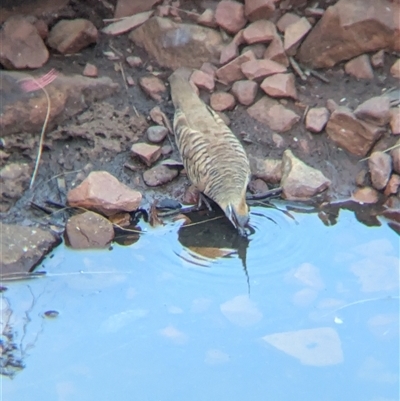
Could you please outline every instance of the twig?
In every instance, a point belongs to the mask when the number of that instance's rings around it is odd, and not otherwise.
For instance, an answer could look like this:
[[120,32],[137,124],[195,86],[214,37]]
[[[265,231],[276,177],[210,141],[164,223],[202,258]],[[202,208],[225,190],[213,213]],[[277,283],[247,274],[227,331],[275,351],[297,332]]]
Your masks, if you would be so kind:
[[132,106],[134,111],[137,117],[141,117],[140,116],[135,106],[133,104]]
[[201,224],[208,223],[208,222],[223,218],[225,216],[218,216],[205,220],[193,223],[190,223],[182,226],[181,228],[185,228],[198,225]]
[[310,108],[310,107],[308,104],[305,109],[301,119],[301,123],[304,123],[304,121],[308,112]]
[[304,74],[299,65],[294,59],[293,57],[289,57],[289,60],[291,65],[294,70],[304,82],[305,80],[306,82],[307,78],[305,74]]
[[[385,153],[389,151],[397,148],[400,147],[400,143],[399,143],[397,144],[396,144],[382,151],[383,152]],[[359,160],[359,162],[360,162],[370,159],[371,155],[367,157]]]
[[308,72],[315,77],[319,79],[325,83],[330,83],[329,79],[327,78],[323,75],[316,71],[312,69],[307,69]]
[[185,13],[188,15],[192,15],[198,18],[200,15],[200,14],[193,12],[188,11],[180,8],[169,5],[168,7],[175,10]]
[[115,223],[111,223],[114,224],[112,225],[124,231],[140,234],[142,234],[146,233],[145,231],[141,231],[125,228]]
[[255,194],[246,196],[246,200],[261,200],[278,195],[282,192],[282,188],[280,187],[278,187],[259,194]]
[[123,53],[117,49],[110,43],[108,45],[115,53],[121,57],[123,57]]
[[122,76],[125,87],[128,92],[128,86],[126,80],[124,69],[122,63],[123,62],[119,62],[120,69]]

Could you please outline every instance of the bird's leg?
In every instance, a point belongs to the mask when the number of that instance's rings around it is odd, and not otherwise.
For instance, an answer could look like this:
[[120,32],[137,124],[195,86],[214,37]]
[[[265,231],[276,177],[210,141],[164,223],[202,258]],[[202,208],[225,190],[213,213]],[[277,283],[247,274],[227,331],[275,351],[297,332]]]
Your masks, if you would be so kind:
[[200,192],[199,195],[198,205],[198,209],[200,209],[203,204],[204,202],[204,204],[211,213],[212,209],[212,208],[208,200],[204,194]]

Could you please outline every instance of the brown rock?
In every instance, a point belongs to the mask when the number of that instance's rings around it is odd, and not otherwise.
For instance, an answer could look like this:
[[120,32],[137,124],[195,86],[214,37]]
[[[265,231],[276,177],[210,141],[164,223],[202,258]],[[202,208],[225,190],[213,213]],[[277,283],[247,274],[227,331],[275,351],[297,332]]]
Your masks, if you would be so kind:
[[391,117],[390,108],[390,98],[383,96],[375,97],[369,99],[357,107],[354,113],[356,117],[362,120],[375,125],[384,126],[389,123]]
[[263,91],[270,96],[276,98],[287,97],[297,99],[297,92],[295,84],[295,77],[291,72],[286,74],[276,74],[265,78],[260,86]]
[[279,184],[282,178],[282,160],[268,158],[264,159],[256,158],[250,158],[251,171],[254,176],[272,184]]
[[143,179],[146,184],[151,187],[159,186],[167,183],[171,181],[178,176],[178,170],[174,168],[171,168],[165,165],[161,165],[159,164],[144,172]]
[[258,121],[265,124],[275,131],[281,132],[285,132],[291,129],[300,119],[298,115],[292,111],[286,108],[278,102],[265,96],[248,108],[247,111],[249,115]]
[[94,78],[98,76],[98,70],[96,66],[92,64],[88,63],[85,66],[83,73],[84,76],[90,77],[94,77]]
[[219,69],[214,65],[210,63],[206,62],[205,63],[204,62],[200,68],[200,70],[211,76],[214,80],[216,76],[216,71]]
[[362,121],[358,120],[350,110],[344,107],[340,107],[333,112],[326,126],[326,132],[331,140],[344,149],[358,156],[364,157],[368,152],[376,141],[380,138],[383,133],[382,128],[376,127]]
[[306,200],[323,191],[329,187],[332,182],[324,176],[320,171],[309,166],[294,156],[291,150],[286,150],[283,155],[282,162],[282,177],[281,184],[284,197],[289,200]]
[[[324,68],[331,67],[341,61],[349,59],[365,53],[387,48],[392,50],[400,48],[398,28],[399,3],[384,0],[340,0],[333,6],[328,8],[321,19],[304,41],[298,53],[299,61],[315,68]],[[338,42],[342,45],[337,46]]]
[[382,68],[384,65],[384,60],[385,54],[384,50],[379,50],[379,51],[372,55],[371,58],[371,65],[375,68]]
[[378,202],[379,198],[379,193],[374,189],[370,187],[363,187],[365,188],[360,188],[356,189],[352,195],[352,199],[356,202],[360,203],[361,204],[373,204]]
[[86,179],[79,185],[68,192],[67,198],[68,204],[72,207],[79,207],[96,211],[105,215],[110,216],[122,211],[131,212],[137,209],[140,205],[142,195],[137,191],[131,189],[117,180],[114,176],[105,171],[96,171],[90,173]]
[[195,70],[192,74],[190,78],[191,81],[200,89],[204,89],[208,91],[209,92],[213,92],[215,85],[214,77],[200,70]]
[[399,135],[400,133],[400,109],[397,107],[393,108],[391,108],[390,111],[391,116],[390,123],[391,130],[393,135]]
[[43,40],[46,40],[49,32],[47,23],[43,20],[34,18],[36,19],[34,21],[30,21],[35,27],[36,28],[39,35]]
[[193,68],[199,68],[205,62],[218,63],[224,43],[220,33],[210,28],[192,24],[176,23],[166,18],[156,17],[152,17],[142,25],[129,34],[129,39],[133,41],[136,45],[143,47],[150,56],[156,60],[159,65],[173,69],[176,69],[182,66]]
[[239,50],[238,45],[234,42],[236,41],[232,41],[222,49],[220,59],[220,64],[222,65],[227,63],[239,56]]
[[242,81],[237,81],[233,84],[232,88],[232,92],[235,96],[238,101],[243,105],[247,106],[251,105],[254,101],[258,90],[258,86],[256,82],[247,80],[240,80]]
[[263,57],[266,59],[269,59],[274,61],[287,67],[289,66],[289,61],[283,47],[283,43],[280,37],[277,35],[272,41],[266,50]]
[[305,124],[307,129],[308,130],[312,132],[317,133],[321,132],[325,127],[329,119],[329,111],[327,108],[323,107],[318,107],[320,108],[311,108],[308,112],[306,116]]
[[254,54],[257,59],[261,59],[264,58],[264,54],[266,50],[266,46],[265,45],[261,43],[256,43],[258,44],[249,45],[244,47],[242,50],[241,54],[245,53],[247,51],[251,50]]
[[162,99],[162,94],[166,93],[166,88],[162,80],[155,76],[144,76],[139,79],[139,83],[144,92],[150,97],[154,100],[159,101],[163,100]]
[[400,174],[400,139],[396,144],[397,147],[396,148],[391,150],[390,153],[392,160],[393,170],[398,174]]
[[198,24],[213,28],[217,27],[217,24],[215,18],[215,14],[213,10],[211,9],[207,9],[198,17],[197,22]]
[[332,113],[340,107],[333,99],[328,99],[326,103],[327,109]]
[[371,184],[369,178],[369,174],[367,169],[363,169],[357,174],[356,179],[356,185],[360,187],[363,187],[368,186]]
[[152,126],[147,129],[146,134],[149,141],[155,143],[161,143],[165,138],[168,134],[168,129],[164,126]]
[[252,51],[248,51],[217,70],[216,73],[217,76],[220,81],[226,84],[229,84],[235,81],[240,80],[245,78],[244,74],[242,73],[241,66],[243,63],[256,59]]
[[300,44],[303,39],[308,33],[312,27],[311,25],[305,17],[303,17],[296,22],[287,26],[285,30],[284,37],[284,48],[287,55],[291,56],[295,55]]
[[234,108],[236,104],[234,96],[232,94],[224,92],[216,92],[211,95],[210,100],[210,106],[216,111],[221,111],[230,110]]
[[156,145],[152,145],[144,143],[135,143],[137,144],[133,144],[131,148],[131,152],[133,156],[138,156],[147,166],[151,166],[154,162],[158,160],[161,155],[161,147]]
[[67,242],[73,249],[99,249],[107,247],[114,238],[114,231],[112,223],[104,217],[96,213],[89,211],[73,216],[67,221],[65,234]]
[[161,2],[161,0],[134,0],[136,1],[128,0],[118,0],[117,4],[115,9],[114,18],[119,18],[128,17],[133,15],[151,10],[155,5]]
[[264,193],[269,190],[268,185],[261,179],[252,179],[249,184],[249,189],[251,193],[256,194],[260,194]]
[[51,30],[47,41],[49,46],[54,49],[63,54],[72,54],[78,52],[89,45],[97,42],[98,38],[98,31],[91,21],[84,19],[76,19],[74,20],[60,20]]
[[357,57],[351,60],[345,64],[345,71],[346,73],[355,77],[358,79],[373,79],[374,75],[370,62],[369,57],[365,54]]
[[398,60],[393,64],[390,70],[391,75],[396,78],[399,78],[400,80],[400,59],[396,59]]
[[297,22],[301,19],[301,17],[293,13],[289,12],[287,12],[277,21],[276,25],[279,31],[283,33],[284,33],[287,27]]
[[33,25],[24,18],[17,16],[15,17],[10,17],[4,24],[0,32],[0,63],[7,69],[11,69],[40,68],[47,62],[49,55],[48,51],[43,41],[34,25]]
[[246,19],[244,15],[244,8],[243,4],[235,1],[229,0],[223,0],[218,2],[215,14],[215,19],[217,24],[229,33],[234,34],[241,30],[246,24]]
[[286,72],[286,68],[281,64],[275,62],[271,60],[265,59],[259,60],[256,59],[245,62],[241,66],[242,73],[249,79],[252,80],[259,80],[267,77],[268,76],[280,73]]
[[400,183],[400,175],[394,174],[392,174],[389,180],[385,189],[384,194],[385,196],[394,195],[399,191]]
[[141,25],[149,19],[152,15],[154,11],[149,11],[137,14],[125,18],[116,22],[110,24],[101,30],[103,33],[114,36],[124,33],[136,28]]
[[379,151],[377,151],[372,153],[368,160],[369,172],[370,172],[372,184],[374,188],[380,190],[384,189],[389,180],[392,168],[392,163],[390,155]]
[[245,15],[250,21],[254,21],[262,19],[268,19],[274,14],[275,8],[275,0],[245,0]]
[[249,25],[244,29],[243,34],[244,39],[248,44],[261,43],[268,43],[272,41],[277,35],[276,29],[275,25],[271,22],[266,20],[259,20],[254,22]]

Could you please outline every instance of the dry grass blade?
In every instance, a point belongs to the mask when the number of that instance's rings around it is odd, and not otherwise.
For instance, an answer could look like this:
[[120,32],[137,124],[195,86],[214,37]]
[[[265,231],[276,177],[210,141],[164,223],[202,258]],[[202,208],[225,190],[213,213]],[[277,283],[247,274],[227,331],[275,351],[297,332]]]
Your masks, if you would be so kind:
[[[382,151],[384,153],[385,153],[392,150],[400,147],[400,143],[396,144]],[[359,160],[359,162],[365,161],[370,159],[371,155],[367,157]]]

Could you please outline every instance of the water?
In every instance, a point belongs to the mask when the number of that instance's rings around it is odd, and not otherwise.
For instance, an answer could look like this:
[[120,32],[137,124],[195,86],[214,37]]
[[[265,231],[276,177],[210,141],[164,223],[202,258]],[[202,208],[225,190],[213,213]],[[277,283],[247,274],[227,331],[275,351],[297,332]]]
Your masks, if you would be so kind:
[[367,227],[359,223],[351,211],[341,211],[336,225],[326,227],[315,213],[288,214],[276,209],[253,206],[251,220],[255,230],[248,242],[241,240],[222,219],[179,230],[180,222],[149,230],[130,246],[113,245],[113,250],[95,251],[74,251],[61,246],[44,263],[47,276],[39,279],[9,284],[3,295],[3,321],[9,320],[16,349],[12,353],[26,365],[12,377],[2,377],[2,401],[34,400],[85,401],[97,400],[190,401],[294,400],[321,401],[397,401],[399,397],[399,237],[382,219],[380,227]]

